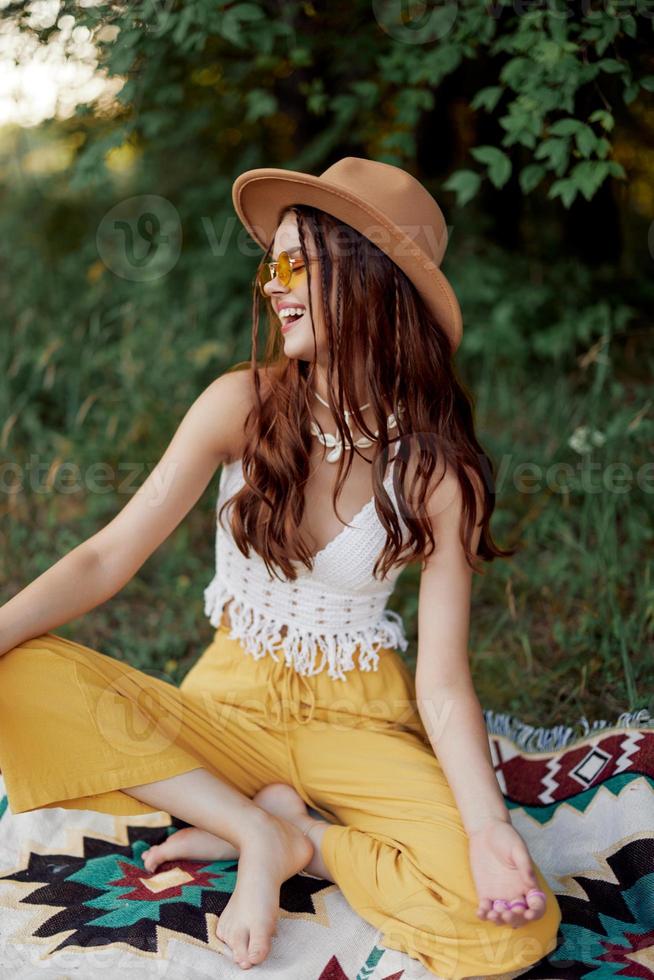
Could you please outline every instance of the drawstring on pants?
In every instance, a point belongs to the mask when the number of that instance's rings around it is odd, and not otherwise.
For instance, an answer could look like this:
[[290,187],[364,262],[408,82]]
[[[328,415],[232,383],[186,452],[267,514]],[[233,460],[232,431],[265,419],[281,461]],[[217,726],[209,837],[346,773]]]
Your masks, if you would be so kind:
[[275,724],[281,724],[286,746],[290,774],[293,787],[306,804],[320,813],[329,821],[333,821],[333,815],[321,808],[307,794],[300,779],[298,767],[292,748],[289,724],[292,718],[299,725],[309,724],[314,718],[316,703],[314,691],[308,678],[286,664],[281,658],[273,667],[270,688],[268,694],[267,709]]

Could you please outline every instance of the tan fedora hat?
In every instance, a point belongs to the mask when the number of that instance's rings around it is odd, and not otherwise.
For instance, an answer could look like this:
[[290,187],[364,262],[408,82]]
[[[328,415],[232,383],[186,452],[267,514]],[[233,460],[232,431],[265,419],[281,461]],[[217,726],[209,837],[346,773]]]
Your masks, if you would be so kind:
[[402,169],[386,163],[358,157],[345,157],[335,163],[318,176],[277,168],[259,168],[246,171],[237,177],[231,189],[234,207],[245,228],[263,249],[267,249],[275,234],[280,210],[283,206],[302,204],[319,208],[349,225],[369,239],[395,262],[412,282],[450,338],[453,353],[457,348],[462,338],[462,319],[460,307],[452,287],[440,269],[448,238],[445,220],[437,202],[417,179]]

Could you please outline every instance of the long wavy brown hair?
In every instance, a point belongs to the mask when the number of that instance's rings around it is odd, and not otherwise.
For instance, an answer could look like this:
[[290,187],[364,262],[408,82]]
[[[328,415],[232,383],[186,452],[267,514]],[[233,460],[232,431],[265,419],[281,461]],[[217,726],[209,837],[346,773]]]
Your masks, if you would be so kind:
[[[324,321],[328,339],[328,398],[340,439],[355,452],[343,411],[352,405],[351,419],[369,439],[379,432],[372,467],[376,511],[388,535],[372,574],[385,576],[393,565],[425,560],[437,548],[425,501],[435,469],[446,463],[458,477],[462,496],[461,540],[469,566],[481,573],[475,562],[513,555],[517,549],[501,549],[493,542],[488,525],[495,505],[494,467],[474,434],[472,400],[456,376],[449,339],[408,278],[386,254],[359,232],[319,209],[300,205],[281,209],[278,224],[289,211],[296,215],[302,254],[307,268],[310,317],[315,322],[311,296],[311,268],[319,270]],[[289,581],[297,578],[294,560],[313,570],[313,558],[298,533],[305,506],[303,489],[310,474],[312,381],[317,363],[286,357],[272,304],[266,303],[269,312],[267,340],[263,365],[257,363],[261,295],[254,281],[251,361],[233,366],[232,370],[251,369],[256,398],[246,420],[242,462],[245,484],[221,505],[217,519],[232,504],[231,529],[236,545],[247,558],[252,547],[264,561],[271,575],[278,566]],[[351,365],[362,364],[369,403],[375,414],[374,430],[368,428],[358,409]],[[383,483],[393,444],[397,443],[393,485],[400,513],[408,531],[406,541],[393,503]],[[482,528],[476,556],[470,548],[477,506],[472,475],[476,474],[483,498]],[[333,495],[333,507],[351,467],[348,452],[343,452]],[[408,503],[404,484],[410,458],[416,461],[409,494],[416,503],[415,511]],[[318,264],[308,263],[307,234]],[[387,415],[394,412],[398,428],[387,428]],[[335,276],[335,310],[328,302]],[[260,263],[269,261],[274,237]]]

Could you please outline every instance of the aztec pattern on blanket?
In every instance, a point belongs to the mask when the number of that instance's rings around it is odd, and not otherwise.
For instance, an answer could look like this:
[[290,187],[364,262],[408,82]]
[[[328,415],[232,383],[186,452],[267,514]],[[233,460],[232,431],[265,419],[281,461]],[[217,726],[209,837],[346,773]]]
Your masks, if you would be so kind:
[[[163,813],[131,818],[57,808],[12,815],[0,779],[0,976],[73,975],[91,978],[106,970],[136,978],[241,977],[244,972],[232,962],[229,950],[214,936],[217,919],[233,891],[237,862],[174,861],[162,865],[154,875],[144,871],[141,852],[186,824]],[[495,769],[513,821],[560,902],[563,916],[556,950],[521,976],[521,980],[562,980],[623,978],[654,979],[654,721],[646,712],[622,716],[614,723],[581,721],[583,732],[562,728],[536,730],[511,717],[485,712]],[[334,883],[298,874],[283,884],[280,897],[281,914],[271,953],[256,973],[264,980],[426,980],[432,977],[416,960],[381,945],[380,933],[354,913]]]

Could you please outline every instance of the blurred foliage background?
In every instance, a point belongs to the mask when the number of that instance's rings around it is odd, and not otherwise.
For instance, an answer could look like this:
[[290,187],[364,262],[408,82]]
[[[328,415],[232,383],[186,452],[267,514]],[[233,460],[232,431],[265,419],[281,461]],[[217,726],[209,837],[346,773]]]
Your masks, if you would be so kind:
[[[552,725],[654,707],[652,272],[654,253],[654,7],[628,0],[584,5],[496,0],[414,4],[383,0],[341,3],[199,0],[112,2],[1,2],[3,44],[31,42],[32,58],[60,42],[70,60],[91,48],[102,93],[30,125],[9,122],[0,129],[0,300],[2,312],[0,407],[0,601],[4,602],[117,513],[155,465],[191,402],[212,379],[249,354],[251,288],[259,251],[242,230],[231,205],[231,181],[251,166],[277,166],[318,173],[344,155],[368,156],[404,167],[416,175],[442,204],[451,233],[444,266],[461,300],[465,334],[456,358],[460,375],[474,398],[478,436],[497,465],[497,506],[492,527],[499,543],[521,546],[514,560],[493,562],[474,582],[469,654],[482,707],[514,713],[529,723]],[[197,506],[120,594],[57,632],[178,683],[212,637],[202,611],[202,590],[213,574],[217,474]],[[404,615],[415,661],[418,567],[404,570],[390,604]]]

